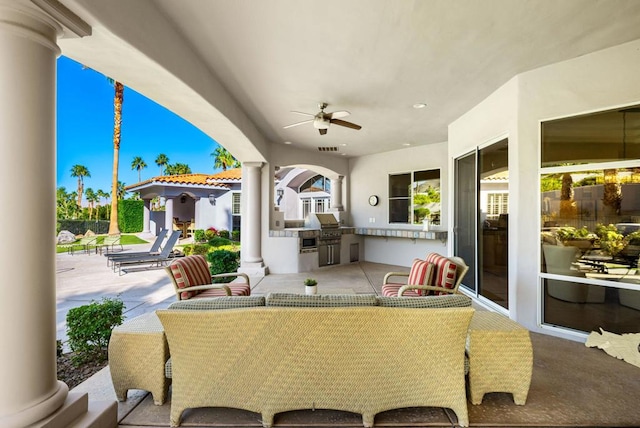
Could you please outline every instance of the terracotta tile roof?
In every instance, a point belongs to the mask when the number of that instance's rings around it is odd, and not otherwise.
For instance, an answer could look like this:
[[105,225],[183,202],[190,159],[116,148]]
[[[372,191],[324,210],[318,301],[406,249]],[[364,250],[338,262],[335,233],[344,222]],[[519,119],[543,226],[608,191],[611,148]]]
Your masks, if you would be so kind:
[[505,171],[499,172],[483,178],[483,180],[488,181],[501,181],[508,182],[509,178],[509,171],[507,170]]
[[179,175],[159,176],[125,187],[128,189],[137,188],[149,184],[168,184],[191,185],[197,185],[221,188],[229,188],[228,184],[221,183],[218,179],[214,179],[215,175],[205,174],[181,174]]
[[220,188],[227,188],[231,187],[223,182],[240,182],[242,177],[242,168],[236,168],[214,174],[186,174],[162,176],[158,176],[141,182],[126,186],[127,190],[140,187],[149,184],[168,184],[191,185],[201,185]]
[[209,176],[211,180],[234,181],[240,181],[242,177],[242,168],[236,168],[223,171],[216,174]]
[[174,175],[154,177],[152,180],[155,182],[162,183],[191,184],[212,184],[210,179],[212,176],[208,174],[181,174],[179,175]]

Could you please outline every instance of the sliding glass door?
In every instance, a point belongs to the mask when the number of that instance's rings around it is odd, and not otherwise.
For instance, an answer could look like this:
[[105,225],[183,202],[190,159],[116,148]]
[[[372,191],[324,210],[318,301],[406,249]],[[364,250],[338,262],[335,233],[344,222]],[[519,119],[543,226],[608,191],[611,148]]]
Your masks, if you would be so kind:
[[508,215],[508,201],[509,197],[508,186],[508,141],[504,139],[496,143],[478,150],[479,162],[479,172],[478,176],[479,188],[479,216],[478,239],[479,246],[478,257],[479,273],[478,294],[503,307],[508,309],[508,232],[509,228]]
[[508,198],[508,140],[505,139],[459,158],[455,160],[454,237],[454,253],[464,259],[470,268],[463,282],[463,287],[469,290],[477,297],[482,297],[508,310]]
[[455,169],[454,226],[454,254],[464,259],[468,266],[469,270],[463,280],[462,286],[476,293],[476,258],[477,240],[476,236],[477,218],[477,183],[476,176],[477,156],[474,152],[455,160]]

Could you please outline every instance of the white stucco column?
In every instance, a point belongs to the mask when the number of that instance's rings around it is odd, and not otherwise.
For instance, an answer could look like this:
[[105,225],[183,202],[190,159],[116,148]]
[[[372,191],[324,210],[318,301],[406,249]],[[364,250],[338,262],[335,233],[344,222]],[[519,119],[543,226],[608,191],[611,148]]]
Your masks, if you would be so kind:
[[143,213],[143,233],[150,233],[150,216],[151,200],[147,199],[144,199],[143,202],[144,202]]
[[331,179],[331,207],[330,211],[343,211],[344,207],[342,203],[342,188],[344,176],[339,175],[336,177]]
[[173,230],[174,204],[174,198],[172,197],[166,197],[165,200],[165,229],[171,231]]
[[[53,414],[66,401],[68,386],[57,380],[56,365],[56,300],[55,296],[56,170],[55,114],[56,108],[56,57],[60,52],[56,44],[58,25],[26,2],[14,1],[10,2],[0,1],[0,92],[5,102],[0,103],[0,182],[4,183],[2,195],[4,206],[0,211],[0,222],[6,230],[1,239],[0,271],[5,273],[0,283],[0,377],[3,385],[0,389],[0,427],[28,426]],[[14,227],[21,225],[19,232]]]
[[243,162],[242,187],[243,201],[245,205],[241,210],[243,218],[242,220],[243,228],[241,232],[241,254],[242,258],[240,271],[244,273],[256,275],[264,275],[266,273],[261,253],[262,214],[261,197],[261,186],[262,162]]

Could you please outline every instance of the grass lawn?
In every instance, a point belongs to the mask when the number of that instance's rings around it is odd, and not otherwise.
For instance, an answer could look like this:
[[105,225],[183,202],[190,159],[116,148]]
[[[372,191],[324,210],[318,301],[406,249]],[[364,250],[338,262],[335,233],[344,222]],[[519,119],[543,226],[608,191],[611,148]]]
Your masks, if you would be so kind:
[[[138,237],[134,234],[121,234],[121,244],[124,245],[143,244],[149,242]],[[64,245],[57,245],[56,252],[59,253],[68,251],[69,243]],[[97,242],[98,245],[102,244],[106,235],[98,235]]]

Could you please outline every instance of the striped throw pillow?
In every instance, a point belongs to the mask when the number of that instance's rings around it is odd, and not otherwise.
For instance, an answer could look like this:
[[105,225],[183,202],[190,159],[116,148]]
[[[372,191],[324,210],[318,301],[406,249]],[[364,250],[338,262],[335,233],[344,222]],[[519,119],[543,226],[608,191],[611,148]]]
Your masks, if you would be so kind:
[[[434,264],[431,263],[424,260],[414,259],[409,275],[407,282],[407,284],[412,285],[428,285],[432,283],[432,279],[434,274]],[[423,290],[416,290],[419,295],[426,295],[426,292]]]
[[[436,267],[436,272],[434,275],[431,285],[449,289],[453,289],[456,283],[457,265],[447,258],[436,253],[432,253],[427,256],[426,261],[433,263]],[[447,293],[435,292],[434,295],[442,295]]]

